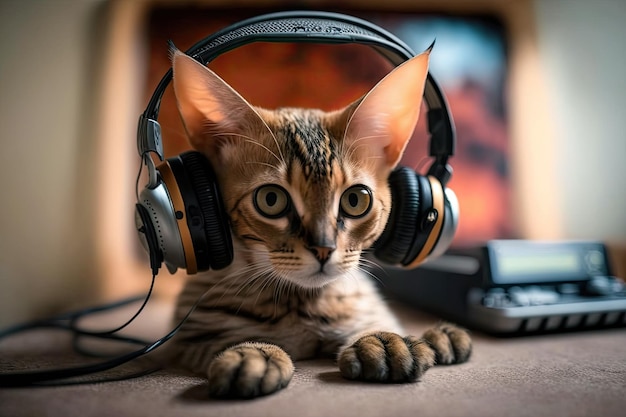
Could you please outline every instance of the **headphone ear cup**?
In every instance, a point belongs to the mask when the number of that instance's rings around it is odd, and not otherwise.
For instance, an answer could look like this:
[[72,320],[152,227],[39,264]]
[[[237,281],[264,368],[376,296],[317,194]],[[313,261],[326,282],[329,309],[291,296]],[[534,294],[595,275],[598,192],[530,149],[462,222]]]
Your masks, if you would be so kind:
[[389,218],[383,232],[374,245],[374,254],[380,260],[391,265],[401,264],[412,247],[416,236],[416,224],[420,210],[420,187],[416,173],[407,167],[397,167],[390,175],[388,180],[390,188],[392,201]]
[[207,158],[199,152],[191,151],[179,155],[184,167],[185,172],[190,183],[198,203],[199,213],[187,213],[192,216],[200,213],[208,253],[203,255],[208,257],[208,262],[211,269],[220,269],[229,265],[233,259],[233,251],[232,238],[230,233],[228,217],[224,210],[215,174]]

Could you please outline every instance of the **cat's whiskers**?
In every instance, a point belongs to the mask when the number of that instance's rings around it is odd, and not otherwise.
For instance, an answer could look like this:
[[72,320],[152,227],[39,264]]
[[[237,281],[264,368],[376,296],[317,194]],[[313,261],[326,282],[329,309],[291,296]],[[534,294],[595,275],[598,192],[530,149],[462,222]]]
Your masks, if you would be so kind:
[[358,265],[360,266],[364,266],[379,270],[386,274],[386,271],[377,263],[369,259],[363,258],[363,257],[359,259]]
[[[234,283],[238,285],[237,290],[232,294],[228,293],[235,299],[230,301],[232,302],[239,298],[242,298],[236,311],[238,313],[246,302],[249,301],[249,294],[254,288],[256,284],[260,279],[262,283],[270,271],[271,273],[271,267],[267,265],[248,265],[252,268],[245,268],[247,272],[254,272],[249,276],[248,276],[242,281],[240,280]],[[255,301],[251,306],[255,306],[258,299],[262,292],[259,292]],[[244,290],[246,290],[245,294],[241,295]],[[232,283],[229,287],[229,290],[232,286]]]
[[228,133],[217,133],[213,136],[222,137],[231,137],[244,139],[245,142],[248,143],[259,146],[269,153],[272,156],[280,163],[285,164],[284,157],[282,154],[281,150],[272,132],[272,137],[273,137],[280,155],[280,157],[274,152],[266,146],[249,136],[232,132]]
[[[263,269],[263,265],[253,264],[249,264],[231,273],[224,276],[216,282],[212,284],[210,284],[212,289],[217,290],[223,289],[219,298],[213,303],[212,307],[218,306],[226,295],[232,296],[232,290],[233,286],[239,285],[235,294],[235,296],[241,291],[242,287],[245,287],[247,282],[250,282],[250,279],[254,280],[265,271]],[[229,281],[228,286],[224,289],[222,285],[225,281]],[[240,279],[247,275],[244,283],[242,283]],[[252,273],[252,277],[247,276]]]
[[352,146],[356,144],[361,141],[371,139],[379,139],[385,137],[385,135],[380,134],[378,135],[366,135],[362,136],[360,135],[352,141],[351,146]]
[[[285,159],[278,141],[274,133],[265,120],[259,115],[259,117],[269,133],[271,135],[280,155],[280,157],[279,162],[280,162],[286,166],[287,164]],[[257,114],[258,116],[258,111]]]
[[[283,159],[282,153],[280,158],[270,149],[266,146],[256,141],[249,139],[248,138],[245,142],[253,144],[258,146],[262,148],[272,155],[279,163],[285,164],[284,157]],[[278,149],[280,153],[280,148],[278,148]],[[273,168],[277,169],[279,168],[275,167]]]
[[[267,281],[266,285],[273,284],[272,298],[274,310],[273,317],[277,317],[279,312],[279,306],[281,302],[283,293],[281,292],[285,285],[285,282],[276,271],[272,271],[267,277]],[[265,291],[265,286],[261,289]]]
[[274,288],[274,314],[275,316],[278,312],[278,306],[285,292],[284,291],[287,285],[286,281],[274,275],[273,278],[277,279],[276,280],[276,285]]
[[263,294],[268,295],[267,290],[273,286],[274,289],[271,296],[274,306],[274,318],[278,313],[278,306],[280,297],[276,297],[276,292],[281,286],[284,280],[279,276],[269,263],[263,263],[248,266],[247,270],[256,270],[255,273],[243,282],[239,282],[239,287],[235,294],[236,299],[245,288],[246,291],[238,307],[237,312],[241,309],[246,302],[250,300],[249,296],[251,292],[256,291],[257,294],[251,306],[254,310]]
[[361,261],[377,269],[386,274],[387,272],[384,267],[373,259],[374,251],[376,250],[372,247],[369,247],[369,248],[361,250],[361,255],[359,260],[361,263]]
[[245,296],[249,295],[253,291],[258,291],[257,298],[264,291],[268,283],[268,276],[271,276],[274,272],[271,264],[267,263],[268,264],[262,263],[264,264],[258,264],[256,269],[258,270],[251,279],[247,281],[248,282],[243,285],[247,285],[247,290]]
[[375,139],[379,139],[384,137],[384,135],[370,135],[366,136],[360,136],[352,141],[349,145],[348,149],[344,151],[348,160],[357,160],[361,159],[354,156],[360,148],[370,146],[369,142],[363,142],[363,141]]
[[245,288],[249,291],[245,294],[248,295],[252,283],[261,278],[265,276],[269,272],[271,272],[271,265],[258,264],[253,268],[249,268],[249,271],[254,271],[252,275],[247,276],[243,282],[236,282],[239,284],[239,288],[237,290],[233,295],[237,298]]
[[371,260],[361,257],[358,264],[358,270],[366,274],[371,277],[382,285],[385,285],[383,281],[373,272],[371,271],[372,267],[380,270],[385,274],[387,274],[386,270],[381,266],[377,263]]
[[246,293],[241,302],[237,311],[250,299],[249,296],[254,289],[257,293],[257,294],[252,303],[251,308],[254,309],[257,305],[261,296],[265,293],[266,286],[271,282],[272,273],[271,268],[272,267],[266,266],[265,270],[261,271],[245,283],[242,286],[246,287]]
[[[261,291],[264,291],[271,281],[280,279],[280,277],[277,273],[272,263],[269,259],[265,259],[260,261],[258,260],[253,263],[255,264],[249,264],[247,268],[250,271],[255,271],[254,273],[253,280],[247,280],[247,284],[251,284],[255,281],[260,281],[258,285],[261,289]],[[248,292],[254,288],[253,285],[249,285]],[[242,290],[240,289],[238,292]]]
[[266,290],[269,284],[272,283],[273,279],[273,271],[268,271],[269,273],[264,274],[262,278],[256,281],[259,281],[257,286],[258,292],[257,290],[257,295],[253,304],[253,307],[257,305],[258,302],[260,297]]
[[308,287],[304,289],[305,294],[310,298],[314,298],[318,297],[318,296],[323,288],[324,287]]
[[359,265],[358,268],[359,271],[369,276],[375,280],[382,285],[385,286],[384,282],[375,274],[372,272],[366,267],[362,265]]
[[386,273],[386,271],[383,266],[382,266],[377,262],[371,259],[362,256],[360,259],[360,261],[366,263],[366,264],[376,268],[377,269],[385,273]]
[[275,166],[268,163],[261,162],[257,161],[247,161],[244,163],[249,164],[254,164],[268,167],[279,172],[281,171]]
[[284,284],[284,289],[285,289],[284,293],[288,294],[292,294],[294,289],[295,285],[292,281],[288,280],[282,280],[282,281]]

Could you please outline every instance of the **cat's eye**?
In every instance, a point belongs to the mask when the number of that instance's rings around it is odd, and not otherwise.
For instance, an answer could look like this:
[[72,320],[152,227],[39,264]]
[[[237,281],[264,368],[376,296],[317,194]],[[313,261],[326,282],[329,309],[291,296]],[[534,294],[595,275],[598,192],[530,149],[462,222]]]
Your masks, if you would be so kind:
[[340,205],[341,210],[344,215],[351,218],[358,218],[364,216],[370,211],[372,204],[372,194],[370,189],[364,185],[356,185],[347,189],[341,196]]
[[287,191],[281,187],[277,185],[270,184],[259,187],[254,194],[254,206],[259,213],[269,218],[277,218],[283,216],[288,210],[290,206],[290,201]]

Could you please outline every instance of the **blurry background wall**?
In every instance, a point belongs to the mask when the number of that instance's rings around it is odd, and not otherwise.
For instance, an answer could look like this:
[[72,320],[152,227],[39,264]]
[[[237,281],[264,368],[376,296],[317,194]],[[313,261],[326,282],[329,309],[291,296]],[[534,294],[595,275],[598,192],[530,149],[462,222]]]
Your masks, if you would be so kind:
[[541,67],[545,74],[550,113],[555,125],[554,146],[558,151],[551,167],[556,173],[554,185],[564,238],[600,238],[623,242],[626,238],[626,105],[626,49],[622,44],[626,36],[626,1],[604,0],[592,2],[581,0],[538,0],[534,2],[538,33]]
[[[145,265],[129,262],[125,254],[132,243],[118,233],[133,222],[126,203],[133,200],[128,184],[136,169],[134,134],[136,118],[144,106],[142,64],[144,60],[142,14],[149,2],[90,0],[1,0],[0,5],[0,249],[0,326],[148,286],[149,273]],[[515,45],[511,61],[513,78],[510,91],[513,166],[514,212],[521,234],[527,238],[591,238],[626,244],[626,141],[622,132],[626,111],[623,101],[626,96],[626,51],[620,43],[626,38],[626,3],[615,0],[527,0],[513,1],[485,0],[472,2],[474,8],[510,8],[509,16],[520,16],[511,21]],[[389,3],[397,8],[433,5],[428,1],[397,0]],[[466,7],[461,0],[436,1],[437,7]],[[107,204],[121,194],[124,204]],[[160,281],[171,279],[164,273]],[[315,5],[312,1],[297,4]]]
[[102,1],[72,1],[2,0],[0,4],[0,182],[2,191],[0,195],[0,324],[7,324],[29,317],[41,315],[95,292],[98,277],[94,272],[93,214],[94,144],[90,126],[96,99],[97,68],[93,67],[92,48],[96,44],[98,12]]

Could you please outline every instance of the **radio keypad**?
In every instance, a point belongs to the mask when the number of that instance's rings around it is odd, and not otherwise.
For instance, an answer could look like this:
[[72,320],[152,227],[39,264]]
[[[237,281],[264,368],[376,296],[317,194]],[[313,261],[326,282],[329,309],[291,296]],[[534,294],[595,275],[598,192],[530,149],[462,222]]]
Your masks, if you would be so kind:
[[618,295],[626,291],[626,286],[619,280],[613,277],[599,276],[588,281],[582,285],[579,283],[562,283],[557,285],[547,286],[544,285],[514,286],[507,288],[496,287],[486,290],[481,303],[486,307],[495,308],[518,307],[545,305],[567,302],[584,297],[592,297]]

